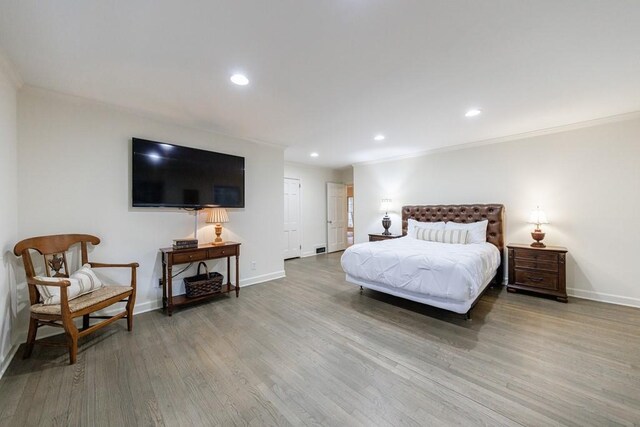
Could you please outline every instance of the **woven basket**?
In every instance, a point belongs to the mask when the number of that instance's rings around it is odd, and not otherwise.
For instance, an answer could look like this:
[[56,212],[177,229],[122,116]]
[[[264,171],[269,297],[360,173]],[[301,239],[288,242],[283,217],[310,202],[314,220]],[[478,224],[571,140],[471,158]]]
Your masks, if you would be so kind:
[[[197,275],[184,278],[185,289],[187,298],[193,298],[215,293],[219,293],[222,289],[223,275],[216,272],[209,273],[207,265],[201,261],[198,265]],[[204,266],[205,273],[201,275],[200,270],[201,266]]]

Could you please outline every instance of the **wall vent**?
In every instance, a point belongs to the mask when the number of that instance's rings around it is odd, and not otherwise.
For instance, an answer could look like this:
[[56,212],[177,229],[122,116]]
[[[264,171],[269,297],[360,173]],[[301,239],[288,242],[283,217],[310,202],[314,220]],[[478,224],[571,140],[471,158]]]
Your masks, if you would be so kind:
[[316,254],[326,253],[324,252],[326,252],[326,248],[324,247],[320,247],[316,248]]

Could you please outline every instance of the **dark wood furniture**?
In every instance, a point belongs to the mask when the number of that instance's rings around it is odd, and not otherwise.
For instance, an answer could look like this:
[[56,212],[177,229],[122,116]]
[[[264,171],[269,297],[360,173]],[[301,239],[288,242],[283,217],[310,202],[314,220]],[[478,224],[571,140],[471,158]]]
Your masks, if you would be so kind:
[[398,238],[403,236],[401,235],[393,235],[395,234],[386,235],[379,233],[380,234],[372,233],[370,234],[369,235],[369,240],[370,242],[379,241]]
[[[206,244],[194,249],[179,250],[171,248],[161,248],[163,269],[162,274],[163,296],[163,308],[170,317],[176,307],[197,302],[201,302],[222,294],[227,294],[235,289],[236,297],[239,297],[239,265],[240,243],[230,242],[225,242],[221,245]],[[227,283],[222,288],[220,292],[193,298],[187,298],[185,294],[177,295],[173,295],[173,291],[172,282],[174,265],[217,259],[227,258]],[[235,285],[231,284],[230,277],[230,270],[231,257],[235,257]]]
[[508,291],[515,292],[519,289],[554,296],[561,302],[568,302],[568,297],[566,291],[566,257],[567,249],[563,247],[547,246],[543,248],[522,244],[508,244],[509,270]]
[[[87,244],[97,245],[101,242],[98,237],[82,234],[66,234],[30,238],[17,243],[14,249],[14,254],[22,257],[26,274],[30,301],[30,320],[27,339],[23,357],[29,358],[35,344],[55,345],[46,341],[36,341],[37,329],[43,325],[64,328],[69,352],[70,364],[75,364],[79,339],[121,318],[126,318],[128,331],[132,331],[133,321],[133,311],[136,294],[136,271],[139,263],[119,264],[88,262]],[[66,288],[71,284],[67,279],[58,283],[41,281],[37,279],[31,250],[37,251],[44,259],[46,272],[50,273],[47,264],[48,257],[62,260],[64,272],[58,271],[54,277],[68,278],[69,272],[65,253],[74,245],[79,243],[82,265],[89,264],[93,268],[104,268],[111,267],[131,269],[131,277],[130,286],[106,286],[69,301]],[[57,305],[43,305],[36,285],[59,286],[61,303]],[[113,316],[91,316],[90,314],[119,302],[126,302],[125,310]],[[81,330],[77,329],[73,319],[83,317],[83,326]],[[90,319],[107,319],[91,326]]]

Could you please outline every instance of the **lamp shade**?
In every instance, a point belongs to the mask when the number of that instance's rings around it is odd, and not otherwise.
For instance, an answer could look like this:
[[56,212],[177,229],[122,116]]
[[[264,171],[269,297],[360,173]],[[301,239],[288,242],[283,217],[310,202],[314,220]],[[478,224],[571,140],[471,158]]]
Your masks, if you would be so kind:
[[225,223],[229,221],[229,218],[226,209],[222,208],[214,208],[209,211],[209,213],[208,217],[206,221],[208,223]]
[[548,224],[549,222],[546,215],[544,211],[540,210],[538,206],[534,211],[531,212],[528,222],[532,224]]
[[390,210],[392,201],[391,199],[382,199],[381,202],[381,211],[385,211],[386,212]]

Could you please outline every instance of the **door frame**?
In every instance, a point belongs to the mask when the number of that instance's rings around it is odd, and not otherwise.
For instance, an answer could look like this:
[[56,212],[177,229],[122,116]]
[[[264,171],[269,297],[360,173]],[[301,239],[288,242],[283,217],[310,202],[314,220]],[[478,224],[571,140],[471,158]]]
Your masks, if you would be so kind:
[[329,207],[328,202],[328,192],[329,184],[333,184],[340,185],[344,186],[345,190],[344,206],[345,216],[345,226],[344,228],[345,232],[344,234],[345,248],[334,252],[344,251],[348,246],[347,232],[348,216],[348,207],[347,203],[346,190],[347,184],[340,182],[327,181],[325,184],[325,212],[326,216],[325,220],[326,240],[326,253],[331,253],[329,249],[329,226],[328,211]]
[[[298,258],[303,258],[303,214],[302,191],[302,179],[300,178],[284,176],[282,180],[286,179],[297,180],[299,183],[299,217],[300,221],[299,222],[300,250],[300,254]],[[296,257],[291,258],[284,258],[284,260],[295,259]]]

